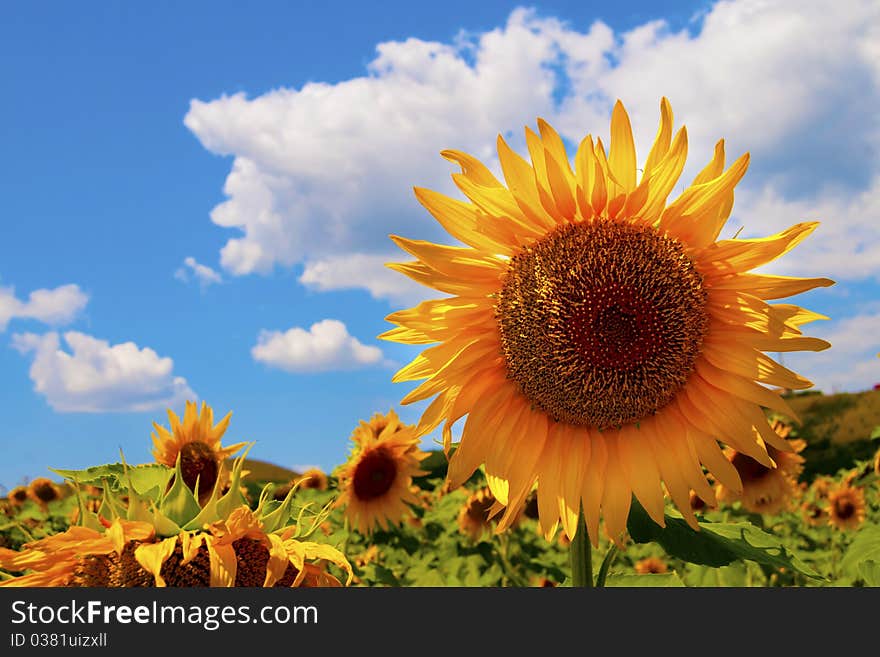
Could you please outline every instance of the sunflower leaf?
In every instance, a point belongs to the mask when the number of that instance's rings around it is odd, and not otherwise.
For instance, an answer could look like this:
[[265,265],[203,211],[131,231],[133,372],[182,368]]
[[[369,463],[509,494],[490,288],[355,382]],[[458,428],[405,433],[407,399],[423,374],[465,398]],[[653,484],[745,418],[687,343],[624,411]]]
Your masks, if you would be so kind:
[[50,470],[63,477],[83,485],[88,484],[105,487],[108,480],[113,487],[128,489],[129,483],[125,476],[126,468],[130,477],[131,486],[139,493],[143,494],[156,487],[164,490],[173,471],[165,465],[159,464],[145,464],[132,466],[121,463],[114,463],[101,465],[79,470],[49,468]]
[[657,542],[669,555],[691,563],[718,567],[727,565],[737,560],[749,560],[775,568],[785,568],[815,579],[824,578],[802,561],[776,537],[749,523],[717,523],[705,521],[699,523],[700,531],[694,531],[679,514],[665,514],[666,528],[658,526],[634,497],[627,525],[630,535],[636,543]]
[[880,562],[871,560],[859,563],[859,573],[867,586],[872,587],[880,587]]
[[676,572],[671,573],[631,574],[609,574],[604,585],[607,587],[684,587],[685,585]]
[[184,481],[180,466],[180,456],[177,462],[171,487],[161,501],[159,508],[160,513],[172,521],[179,527],[183,527],[194,518],[198,516],[201,509],[196,498]]
[[880,565],[880,525],[866,524],[859,529],[841,562],[841,567],[844,572],[854,576],[858,574],[863,576],[859,564],[870,562]]

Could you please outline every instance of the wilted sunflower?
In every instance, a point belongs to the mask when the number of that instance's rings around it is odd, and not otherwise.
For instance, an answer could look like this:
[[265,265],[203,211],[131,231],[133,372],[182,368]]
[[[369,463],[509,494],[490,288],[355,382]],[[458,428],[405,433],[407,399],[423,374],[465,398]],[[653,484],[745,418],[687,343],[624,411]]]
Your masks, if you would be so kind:
[[840,530],[852,530],[857,528],[864,522],[866,514],[866,508],[864,492],[861,488],[842,485],[828,494],[828,523],[833,527]]
[[804,458],[799,454],[807,444],[801,439],[792,439],[787,441],[792,451],[782,451],[771,445],[766,446],[767,452],[776,464],[776,468],[771,468],[736,450],[725,449],[725,454],[736,469],[742,482],[742,490],[738,493],[720,483],[717,490],[718,499],[726,501],[740,500],[744,509],[750,512],[764,514],[776,514],[788,508],[799,491],[797,480],[803,469]]
[[298,541],[283,534],[265,534],[250,508],[240,506],[225,520],[209,525],[207,529],[181,533],[163,540],[157,538],[154,525],[148,522],[115,519],[106,530],[76,525],[64,532],[25,545],[21,551],[0,549],[0,568],[25,574],[0,582],[0,586],[51,586],[119,587],[167,586],[186,587],[215,586],[340,586],[340,582],[318,565],[305,560],[328,559],[347,569],[347,563],[340,553],[330,546]]
[[763,353],[828,348],[828,342],[801,336],[800,325],[823,316],[790,305],[765,302],[833,283],[827,278],[807,279],[748,273],[788,252],[816,228],[817,222],[801,223],[767,239],[718,239],[732,208],[734,188],[747,170],[749,155],[740,156],[726,171],[723,139],[716,145],[713,158],[676,200],[666,203],[685,165],[688,138],[683,128],[672,138],[672,109],[664,97],[659,130],[639,178],[630,122],[620,101],[612,109],[610,150],[588,136],[579,144],[572,169],[561,137],[543,120],[525,134],[531,162],[517,155],[499,135],[498,155],[506,186],[474,157],[454,150],[441,153],[463,170],[452,177],[469,203],[418,187],[415,196],[452,236],[466,245],[455,247],[391,236],[395,243],[418,259],[388,266],[449,296],[391,314],[387,319],[398,326],[381,337],[409,344],[434,344],[394,376],[396,382],[427,379],[403,398],[406,404],[434,397],[417,426],[421,436],[443,423],[443,440],[449,451],[452,425],[467,414],[459,445],[450,460],[449,476],[455,486],[484,463],[492,492],[507,508],[499,523],[508,526],[534,483],[538,483],[540,524],[549,537],[561,519],[567,535],[574,535],[581,505],[592,542],[597,545],[600,512],[604,515],[607,534],[618,541],[624,530],[633,492],[656,523],[663,524],[664,495],[661,480],[690,525],[698,526],[687,499],[690,488],[711,504],[716,499],[701,466],[734,491],[740,489],[739,475],[719,449],[719,440],[770,468],[775,466],[764,444],[791,449],[768,425],[762,405],[796,418],[784,399],[761,384],[801,390],[813,384]]
[[639,574],[662,574],[668,571],[667,565],[663,560],[658,557],[651,556],[640,560],[634,565],[635,571]]
[[26,544],[21,551],[0,549],[0,567],[18,575],[1,582],[0,586],[274,586],[341,585],[323,566],[325,560],[336,564],[352,575],[351,568],[344,556],[332,546],[301,540],[309,536],[326,517],[327,508],[313,517],[311,527],[307,527],[305,511],[292,515],[293,489],[283,503],[269,502],[268,488],[264,489],[256,511],[245,505],[239,489],[244,457],[235,461],[229,489],[222,494],[217,486],[205,503],[201,505],[184,481],[179,460],[172,473],[166,469],[148,468],[139,473],[144,494],[132,486],[132,474],[126,470],[105,492],[98,512],[77,486],[79,524],[60,534]]
[[426,454],[418,448],[420,440],[413,425],[402,425],[393,410],[385,418],[387,422],[378,432],[369,424],[362,421],[352,435],[354,445],[348,462],[341,467],[338,474],[338,483],[341,493],[336,502],[336,506],[344,507],[347,520],[361,533],[369,534],[378,526],[385,530],[392,524],[398,524],[410,510],[406,503],[418,505],[421,500],[411,489],[413,477],[425,474],[418,466]]
[[200,412],[195,402],[187,401],[183,421],[171,410],[167,410],[171,431],[153,422],[156,433],[151,434],[154,445],[153,454],[157,462],[173,468],[179,457],[184,481],[194,491],[198,479],[199,497],[201,502],[209,497],[218,480],[222,475],[224,461],[240,450],[246,443],[242,442],[224,448],[221,444],[221,438],[229,425],[231,411],[218,424],[213,425],[213,409],[203,401]]
[[56,483],[49,479],[44,477],[39,477],[32,480],[29,484],[27,490],[27,496],[40,506],[44,508],[51,502],[61,498],[61,489]]

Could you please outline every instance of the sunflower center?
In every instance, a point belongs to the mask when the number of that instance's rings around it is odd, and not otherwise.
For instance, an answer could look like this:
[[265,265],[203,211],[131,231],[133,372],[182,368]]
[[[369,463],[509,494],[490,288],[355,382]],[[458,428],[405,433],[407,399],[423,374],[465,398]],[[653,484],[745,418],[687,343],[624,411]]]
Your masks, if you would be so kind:
[[53,485],[48,482],[40,482],[34,486],[34,493],[37,498],[43,502],[49,502],[54,500],[58,497],[57,492]]
[[393,485],[397,472],[397,466],[392,454],[388,453],[384,448],[378,448],[364,455],[359,461],[354,474],[354,492],[357,498],[364,500],[370,500],[384,495]]
[[706,297],[701,276],[679,242],[650,228],[601,220],[561,227],[514,255],[494,307],[509,375],[533,404],[558,421],[603,429],[637,421],[663,408],[683,386],[693,370],[707,326]]
[[850,499],[836,500],[835,507],[835,511],[838,518],[845,520],[851,518],[855,512],[855,506]]
[[193,441],[185,444],[180,451],[180,464],[184,482],[193,492],[198,478],[200,494],[213,491],[218,475],[218,464],[215,452],[205,443],[198,441]]

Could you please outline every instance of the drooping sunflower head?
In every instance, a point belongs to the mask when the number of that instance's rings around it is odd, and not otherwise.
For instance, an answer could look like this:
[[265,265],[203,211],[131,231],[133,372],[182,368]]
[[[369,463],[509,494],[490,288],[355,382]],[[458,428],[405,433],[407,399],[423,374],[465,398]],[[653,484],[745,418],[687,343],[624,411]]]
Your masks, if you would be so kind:
[[829,493],[827,511],[829,524],[836,529],[843,531],[856,529],[864,522],[866,515],[866,506],[863,488],[842,485]]
[[739,475],[742,485],[742,491],[737,493],[722,484],[718,486],[717,492],[720,499],[727,501],[739,499],[746,510],[755,513],[772,515],[789,508],[800,491],[796,481],[803,469],[804,458],[799,454],[806,446],[805,441],[799,439],[787,440],[792,451],[782,451],[770,445],[766,446],[767,452],[774,461],[775,467],[769,467],[738,451],[727,449],[725,453]]
[[179,459],[184,483],[194,491],[198,480],[199,497],[203,500],[209,497],[218,480],[223,474],[223,465],[225,460],[239,451],[245,446],[244,442],[225,447],[221,446],[221,439],[229,424],[231,412],[215,425],[213,421],[213,409],[203,401],[200,411],[195,402],[187,401],[183,421],[171,410],[167,411],[171,430],[153,422],[155,431],[151,434],[154,446],[153,454],[157,462],[173,468]]
[[336,502],[337,506],[344,507],[346,518],[353,527],[363,534],[369,534],[378,527],[387,530],[390,524],[398,524],[410,511],[408,504],[419,505],[420,499],[412,490],[412,478],[425,474],[418,465],[426,455],[419,447],[420,439],[412,425],[388,424],[377,433],[363,421],[352,436],[354,446],[348,461],[338,471],[338,483],[341,493]]
[[44,477],[39,477],[32,480],[29,484],[27,490],[28,497],[41,506],[45,506],[61,497],[61,489],[56,483],[49,479]]
[[442,425],[444,444],[450,452],[453,425],[466,415],[460,442],[449,463],[449,477],[454,488],[483,463],[494,495],[507,509],[499,523],[506,528],[537,481],[540,525],[549,538],[561,520],[567,535],[574,535],[581,507],[594,545],[602,514],[609,537],[622,536],[633,493],[656,522],[663,524],[664,486],[692,526],[698,526],[687,496],[692,489],[708,504],[716,500],[702,468],[735,492],[742,488],[736,468],[721,454],[720,442],[773,469],[767,446],[790,452],[791,448],[769,425],[761,406],[795,418],[784,398],[766,386],[800,389],[813,385],[763,353],[828,348],[828,342],[802,336],[800,326],[822,316],[791,305],[766,302],[833,283],[826,278],[804,279],[749,273],[787,252],[817,227],[805,222],[766,239],[718,239],[733,206],[733,189],[746,172],[749,156],[744,154],[725,169],[724,141],[719,141],[710,162],[675,200],[666,202],[686,163],[687,134],[683,127],[673,136],[673,111],[664,97],[659,130],[639,176],[629,117],[619,101],[612,111],[610,150],[589,135],[581,141],[571,164],[562,138],[548,123],[538,120],[538,132],[526,129],[527,161],[498,137],[498,155],[504,183],[472,155],[448,150],[441,154],[462,168],[453,178],[467,202],[417,187],[415,196],[462,246],[447,246],[393,236],[395,243],[417,260],[388,266],[449,296],[388,315],[395,327],[381,337],[409,344],[434,344],[396,374],[393,381],[425,380],[402,399],[405,404],[434,397],[417,427],[421,436]]
[[652,556],[641,559],[634,566],[635,571],[639,574],[662,574],[668,572],[668,565],[659,557]]

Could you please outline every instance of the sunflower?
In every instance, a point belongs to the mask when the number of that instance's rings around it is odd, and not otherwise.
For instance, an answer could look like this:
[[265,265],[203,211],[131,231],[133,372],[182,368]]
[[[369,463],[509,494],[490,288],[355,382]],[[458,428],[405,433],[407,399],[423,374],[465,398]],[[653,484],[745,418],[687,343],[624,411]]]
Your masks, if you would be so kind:
[[38,477],[31,481],[27,489],[27,496],[41,507],[46,508],[49,503],[61,498],[61,489],[56,483],[49,479],[44,477]]
[[726,455],[738,473],[742,484],[742,489],[738,494],[723,484],[718,484],[717,493],[718,498],[725,501],[740,500],[744,509],[750,512],[764,514],[775,514],[787,509],[800,490],[796,482],[803,469],[804,458],[799,454],[806,446],[805,440],[797,439],[787,440],[791,451],[782,451],[771,445],[766,446],[767,452],[776,464],[775,468],[768,467],[745,454],[736,450],[725,449]]
[[0,586],[49,586],[124,587],[162,586],[183,587],[220,586],[341,586],[340,582],[319,564],[305,562],[327,559],[347,569],[348,563],[339,552],[330,546],[298,541],[285,534],[268,534],[263,531],[252,510],[243,506],[234,510],[226,520],[210,524],[207,529],[181,533],[163,540],[158,538],[153,523],[115,519],[105,531],[83,526],[70,527],[66,532],[26,544],[20,552],[0,548],[0,567],[13,572],[31,571],[3,582]]
[[665,562],[658,557],[651,556],[640,560],[633,566],[638,574],[662,574],[667,572],[668,568]]
[[303,473],[298,479],[300,488],[318,490],[322,491],[328,489],[328,477],[323,471],[317,468],[310,468]]
[[829,493],[827,511],[829,524],[839,530],[852,530],[857,528],[864,522],[866,514],[866,506],[864,492],[861,488],[842,485]]
[[21,507],[29,498],[27,486],[17,486],[10,490],[7,498],[10,505],[14,507]]
[[880,450],[879,448],[874,457],[873,462],[873,470],[876,475],[880,476]]
[[378,526],[385,530],[392,524],[398,524],[410,510],[406,503],[420,505],[420,499],[412,490],[412,478],[426,473],[419,468],[419,462],[428,455],[418,448],[420,440],[413,425],[402,425],[393,410],[384,418],[388,421],[378,432],[368,423],[362,421],[352,435],[354,446],[348,462],[341,467],[338,474],[340,494],[335,504],[345,508],[345,517],[351,525],[363,534],[369,534]]
[[[433,344],[394,375],[394,382],[426,380],[403,398],[403,404],[433,398],[419,420],[419,436],[441,425],[453,485],[464,481],[483,463],[493,495],[507,507],[499,523],[506,528],[536,481],[539,488],[539,523],[549,539],[561,521],[567,535],[574,536],[581,507],[591,541],[597,546],[600,513],[610,538],[622,537],[633,493],[656,522],[664,524],[664,485],[691,526],[698,526],[687,499],[690,488],[710,504],[716,499],[702,467],[734,491],[742,488],[738,473],[719,449],[718,440],[772,468],[766,443],[786,452],[791,448],[770,428],[761,406],[795,418],[785,399],[762,384],[802,390],[813,384],[768,357],[764,351],[823,350],[829,343],[801,335],[800,325],[824,317],[792,305],[765,302],[834,283],[825,277],[808,279],[749,273],[792,249],[816,228],[817,222],[802,223],[764,239],[718,239],[732,208],[734,187],[746,172],[750,156],[742,156],[725,170],[724,140],[717,143],[713,158],[676,200],[666,203],[686,160],[687,138],[684,128],[672,137],[672,109],[664,97],[658,134],[638,180],[630,118],[619,101],[612,110],[610,150],[588,136],[579,143],[572,169],[561,137],[543,120],[525,135],[531,163],[515,153],[499,135],[498,152],[506,187],[474,156],[447,150],[442,155],[462,168],[453,181],[470,201],[464,202],[418,187],[416,198],[462,246],[446,246],[394,236],[393,241],[417,260],[387,266],[447,295],[386,317],[395,327],[380,337],[408,344]],[[467,415],[456,452],[451,453],[452,425]]]
[[195,402],[186,401],[183,421],[171,410],[167,410],[171,431],[153,422],[156,432],[151,434],[154,446],[153,453],[156,462],[172,467],[180,459],[183,479],[187,486],[194,491],[198,480],[199,495],[201,502],[209,497],[219,478],[223,476],[223,464],[226,459],[240,450],[246,443],[238,443],[224,448],[221,444],[221,438],[227,429],[231,415],[231,411],[217,424],[213,425],[213,409],[203,401],[200,412]]
[[801,506],[802,517],[807,524],[814,527],[824,525],[828,523],[829,516],[827,508],[813,501],[804,501]]
[[709,506],[695,491],[691,490],[689,494],[689,504],[691,509],[695,512],[704,512],[708,509],[715,508]]
[[458,515],[458,523],[460,531],[474,541],[478,541],[485,532],[491,533],[495,523],[491,520],[500,509],[496,499],[488,487],[483,487],[471,493],[462,505]]

